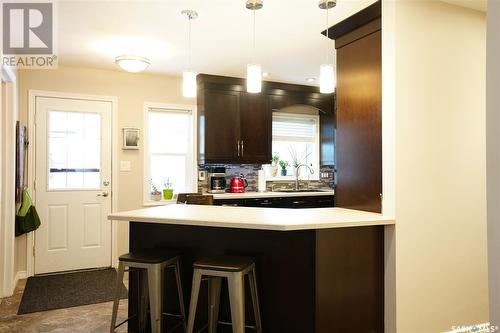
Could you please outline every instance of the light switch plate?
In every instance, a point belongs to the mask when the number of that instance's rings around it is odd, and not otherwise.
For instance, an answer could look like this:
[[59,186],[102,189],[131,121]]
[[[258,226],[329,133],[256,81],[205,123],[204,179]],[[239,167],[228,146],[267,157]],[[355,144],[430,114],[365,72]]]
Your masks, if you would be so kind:
[[131,162],[129,161],[120,161],[120,171],[131,171]]
[[203,181],[206,179],[206,171],[201,170],[201,171],[198,172],[198,180]]

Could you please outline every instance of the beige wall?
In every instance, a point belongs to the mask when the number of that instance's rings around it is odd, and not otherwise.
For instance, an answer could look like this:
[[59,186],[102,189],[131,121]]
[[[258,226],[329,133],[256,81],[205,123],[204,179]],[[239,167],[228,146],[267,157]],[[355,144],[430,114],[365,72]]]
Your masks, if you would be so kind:
[[[32,89],[96,95],[113,96],[118,97],[118,127],[120,136],[122,127],[134,127],[143,128],[143,102],[152,102],[178,104],[192,104],[196,102],[192,99],[186,99],[182,97],[181,88],[181,81],[178,77],[144,74],[133,74],[124,72],[83,68],[61,67],[56,70],[30,70],[20,71],[19,79],[20,91],[20,118],[27,122],[28,90]],[[143,198],[143,147],[137,151],[124,151],[120,149],[117,159],[131,161],[132,170],[128,172],[119,172],[118,179],[118,210],[125,210],[141,208]],[[128,226],[124,223],[120,223],[118,233],[118,252],[122,253],[128,251]],[[25,266],[25,262],[17,262],[19,268]],[[117,137],[119,141],[121,146],[121,137]]]
[[496,0],[489,0],[488,6],[487,47],[487,164],[488,200],[488,239],[489,279],[490,322],[496,325],[500,325],[500,207],[499,203],[500,193],[500,111],[500,96],[499,92],[500,82],[500,2]]
[[485,17],[483,13],[435,1],[400,0],[395,2],[392,20],[395,27],[384,36],[394,34],[394,68],[384,68],[384,74],[394,75],[394,96],[384,94],[384,98],[394,98],[396,150],[395,155],[395,204],[396,224],[395,241],[396,271],[395,276],[396,290],[397,332],[447,332],[455,325],[467,325],[488,322],[487,255],[486,246],[485,146]]

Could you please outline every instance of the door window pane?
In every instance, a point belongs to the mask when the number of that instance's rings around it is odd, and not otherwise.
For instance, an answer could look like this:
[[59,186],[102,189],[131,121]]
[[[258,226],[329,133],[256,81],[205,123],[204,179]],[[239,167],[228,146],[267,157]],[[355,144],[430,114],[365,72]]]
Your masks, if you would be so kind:
[[48,190],[63,189],[100,189],[101,140],[101,115],[97,113],[70,112],[48,111]]

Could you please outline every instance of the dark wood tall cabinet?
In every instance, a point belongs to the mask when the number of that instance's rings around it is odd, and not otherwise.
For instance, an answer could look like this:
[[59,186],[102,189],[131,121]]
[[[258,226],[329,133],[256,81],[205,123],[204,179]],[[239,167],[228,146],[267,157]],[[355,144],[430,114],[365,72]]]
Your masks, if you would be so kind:
[[336,131],[336,206],[375,212],[381,212],[382,188],[382,131],[381,48],[381,34],[380,3],[378,2],[363,11],[330,28],[330,35],[335,37],[337,53],[337,87],[336,94],[337,100]]

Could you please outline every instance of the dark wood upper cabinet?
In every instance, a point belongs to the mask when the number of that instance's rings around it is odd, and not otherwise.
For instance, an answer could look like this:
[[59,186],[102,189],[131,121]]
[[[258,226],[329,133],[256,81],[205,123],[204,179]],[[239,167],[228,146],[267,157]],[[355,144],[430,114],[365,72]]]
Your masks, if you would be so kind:
[[199,127],[204,129],[204,136],[205,158],[206,160],[215,162],[234,161],[238,159],[238,148],[240,137],[240,96],[239,92],[208,89],[204,91],[205,109],[204,116],[200,120]]
[[322,150],[321,159],[322,164],[333,164],[333,146],[327,146],[333,144],[334,121],[332,121],[334,112],[333,95],[323,95],[318,93],[318,88],[314,87],[272,82],[264,82],[262,93],[256,94],[246,93],[245,79],[199,74],[198,79],[198,155],[199,163],[204,164],[230,163],[261,164],[270,163],[272,154],[272,112],[294,105],[310,105],[321,110],[320,114],[324,114],[328,120],[321,127],[321,140],[325,139],[326,145],[321,144],[322,148],[329,147]]
[[267,109],[265,95],[261,94],[253,94],[242,92],[240,96],[240,149],[240,160],[244,163],[269,163],[271,154],[272,144],[271,132],[272,130],[272,119],[271,110]]
[[[337,85],[336,96],[337,100],[336,123],[336,206],[375,212],[381,212],[382,176],[382,156],[381,77],[381,23],[380,17],[370,21],[363,25],[359,26],[359,17],[355,20],[356,28],[336,38],[337,56]],[[380,6],[375,4],[367,9],[372,11]],[[345,22],[341,24],[344,30],[346,26]]]

